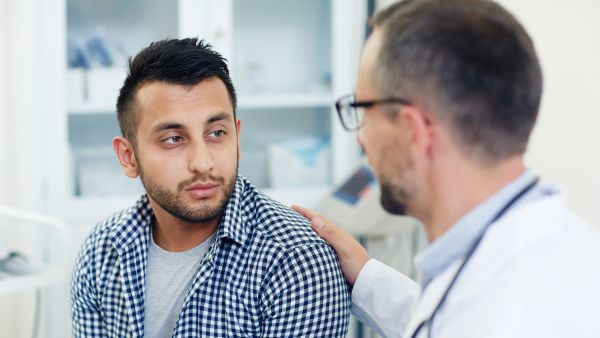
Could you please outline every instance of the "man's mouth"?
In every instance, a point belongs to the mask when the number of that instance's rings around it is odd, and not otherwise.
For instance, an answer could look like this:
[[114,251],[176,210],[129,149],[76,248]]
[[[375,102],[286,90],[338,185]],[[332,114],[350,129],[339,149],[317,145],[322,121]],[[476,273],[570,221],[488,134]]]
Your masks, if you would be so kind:
[[218,183],[197,183],[185,189],[192,197],[199,199],[205,198],[209,198],[215,195],[218,191]]

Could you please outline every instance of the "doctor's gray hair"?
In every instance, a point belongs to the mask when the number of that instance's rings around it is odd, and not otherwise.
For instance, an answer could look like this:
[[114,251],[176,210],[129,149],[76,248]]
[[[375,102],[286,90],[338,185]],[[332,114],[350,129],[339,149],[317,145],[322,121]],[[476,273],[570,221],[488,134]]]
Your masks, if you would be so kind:
[[523,27],[511,14],[494,2],[483,0],[406,0],[395,4],[377,14],[373,19],[373,25],[383,33],[383,40],[376,72],[379,90],[385,95],[402,97],[425,106],[449,130],[453,140],[467,153],[486,163],[494,163],[505,158],[525,152],[530,134],[537,118],[542,90],[542,73],[532,41]]

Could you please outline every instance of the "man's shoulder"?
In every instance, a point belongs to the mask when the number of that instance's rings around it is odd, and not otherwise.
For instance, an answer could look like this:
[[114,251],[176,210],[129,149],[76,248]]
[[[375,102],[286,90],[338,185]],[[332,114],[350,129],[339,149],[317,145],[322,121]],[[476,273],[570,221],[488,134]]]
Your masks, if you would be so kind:
[[289,207],[259,192],[255,200],[254,206],[256,211],[254,217],[255,231],[266,237],[268,240],[288,248],[294,248],[307,245],[327,245],[324,241],[317,236],[311,228],[308,221]]
[[247,210],[247,226],[250,226],[257,236],[255,240],[265,241],[270,245],[278,246],[287,250],[293,250],[297,248],[305,246],[321,245],[328,246],[325,242],[315,234],[307,220],[289,207],[284,205],[250,186],[246,192],[251,199],[246,199],[247,203],[243,208]]
[[88,234],[84,244],[84,249],[97,251],[102,248],[109,248],[113,246],[113,241],[131,236],[132,229],[135,229],[148,218],[147,211],[148,213],[147,199],[144,195],[132,205],[124,209],[118,211],[97,223]]

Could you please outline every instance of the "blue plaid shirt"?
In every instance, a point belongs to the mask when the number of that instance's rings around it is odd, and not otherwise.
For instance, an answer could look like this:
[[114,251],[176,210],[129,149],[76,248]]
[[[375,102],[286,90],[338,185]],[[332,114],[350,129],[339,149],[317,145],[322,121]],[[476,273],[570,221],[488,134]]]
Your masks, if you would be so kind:
[[[257,191],[243,177],[238,177],[234,191],[223,213],[215,240],[200,264],[185,300],[172,335],[176,337],[339,337],[347,334],[350,301],[349,292],[332,249],[314,234],[304,219],[290,209],[274,201]],[[75,268],[72,284],[73,332],[75,337],[143,337],[146,262],[150,228],[154,218],[147,197],[143,196],[134,206],[115,215],[96,226],[84,243]]]

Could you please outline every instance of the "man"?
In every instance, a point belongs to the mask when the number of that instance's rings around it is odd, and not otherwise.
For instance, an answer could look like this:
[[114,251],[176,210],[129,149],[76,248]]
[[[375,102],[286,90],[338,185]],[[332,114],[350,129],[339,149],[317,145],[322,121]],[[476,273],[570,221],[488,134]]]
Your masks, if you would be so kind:
[[592,227],[568,209],[565,195],[552,185],[540,183],[533,172],[525,168],[523,157],[538,111],[542,88],[542,74],[531,39],[514,17],[494,2],[481,0],[409,0],[392,6],[374,17],[374,30],[365,44],[359,67],[355,97],[345,97],[336,104],[344,127],[358,130],[358,138],[380,183],[382,206],[391,213],[412,215],[423,222],[430,244],[414,259],[422,281],[422,287],[374,259],[353,239],[322,216],[297,206],[296,210],[312,220],[313,228],[336,249],[346,278],[352,285],[353,312],[366,323],[386,337],[599,337],[598,308],[600,301],[600,236]]
[[311,231],[305,219],[255,190],[250,183],[238,175],[240,121],[235,117],[236,96],[224,59],[203,42],[194,39],[156,41],[143,50],[130,62],[128,75],[118,97],[117,108],[122,135],[113,139],[113,147],[126,175],[134,179],[139,175],[147,193],[133,206],[109,218],[97,226],[85,241],[76,266],[72,283],[73,329],[75,337],[221,337],[225,336],[298,337],[338,337],[346,335],[350,302],[347,287],[332,249]]

